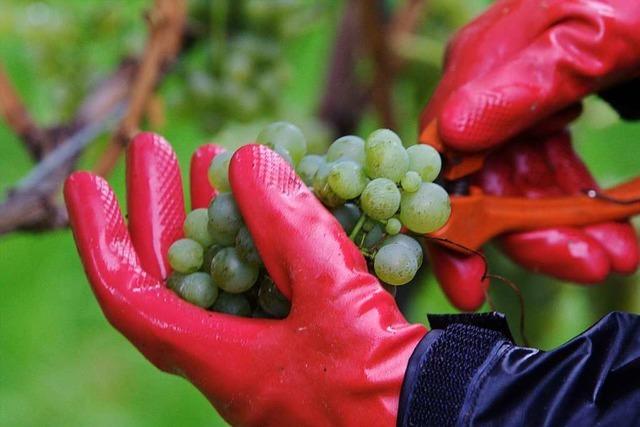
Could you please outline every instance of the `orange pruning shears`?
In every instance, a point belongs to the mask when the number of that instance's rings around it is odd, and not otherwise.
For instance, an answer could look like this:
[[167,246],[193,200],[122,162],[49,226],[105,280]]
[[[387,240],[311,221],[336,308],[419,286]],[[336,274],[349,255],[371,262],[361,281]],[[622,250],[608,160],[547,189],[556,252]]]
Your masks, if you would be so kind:
[[[445,227],[429,235],[455,250],[477,250],[485,243],[498,235],[508,232],[522,231],[557,226],[583,226],[608,221],[625,219],[640,213],[640,177],[602,192],[588,191],[581,195],[541,199],[530,199],[519,197],[500,197],[487,195],[475,187],[469,195],[451,195],[451,216]],[[480,170],[486,157],[485,153],[460,156],[452,152],[447,167],[442,175],[448,180],[458,179]],[[420,142],[431,145],[442,153],[446,150],[438,135],[437,122],[433,121],[423,132],[420,137]]]

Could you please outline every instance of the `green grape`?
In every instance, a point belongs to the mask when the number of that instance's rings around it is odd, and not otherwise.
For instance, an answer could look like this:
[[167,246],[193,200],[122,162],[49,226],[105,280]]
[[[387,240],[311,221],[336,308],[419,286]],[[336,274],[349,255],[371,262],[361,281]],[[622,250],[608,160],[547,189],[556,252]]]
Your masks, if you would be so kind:
[[296,171],[304,183],[308,186],[312,185],[314,176],[320,167],[325,163],[325,159],[321,156],[317,155],[308,155],[303,157],[296,167]]
[[363,246],[368,249],[371,249],[378,245],[382,240],[384,236],[384,230],[382,225],[377,221],[370,231],[368,231],[363,242]]
[[386,233],[390,235],[396,235],[401,231],[402,225],[402,224],[398,219],[394,218],[390,218],[387,222],[385,229]]
[[246,297],[250,304],[252,308],[256,307],[258,304],[259,288],[259,284],[261,279],[264,274],[260,274],[258,279],[255,285],[250,288],[246,291],[240,294]]
[[229,314],[237,316],[247,317],[251,317],[251,307],[249,302],[245,296],[240,294],[233,294],[225,292],[220,292],[211,309],[217,312]]
[[355,204],[351,203],[345,203],[345,204],[333,210],[332,209],[332,213],[338,221],[347,234],[351,233],[361,215],[361,211]]
[[275,73],[271,72],[261,72],[256,78],[256,83],[255,81],[256,88],[260,94],[266,98],[270,102],[275,101],[280,94],[280,86],[278,77]]
[[258,114],[259,114],[262,106],[262,100],[257,92],[250,88],[238,87],[231,87],[232,91],[229,97],[226,101],[226,107],[230,109],[233,116],[242,121],[249,121]]
[[276,145],[272,147],[275,152],[277,153],[286,161],[291,165],[295,167],[295,165],[291,156],[288,150],[281,145],[279,144],[274,144]]
[[260,133],[257,138],[258,143],[266,145],[273,149],[278,145],[287,150],[291,157],[295,165],[303,158],[306,153],[307,147],[305,138],[301,130],[296,126],[287,122],[275,122],[265,127]]
[[179,239],[170,246],[168,252],[168,257],[169,263],[173,270],[182,273],[192,273],[196,271],[201,267],[203,260],[203,249],[201,245],[195,241],[190,239]]
[[303,132],[307,138],[307,152],[310,154],[314,154],[321,155],[327,152],[328,149],[331,142],[331,130],[325,123],[318,119],[312,118],[305,120],[302,124]]
[[216,230],[215,230],[214,226],[210,220],[207,224],[208,231],[212,236],[214,240],[215,244],[224,247],[233,245],[235,241],[235,235],[231,233],[222,233]]
[[219,91],[219,84],[213,77],[206,73],[199,70],[195,70],[188,73],[186,84],[190,94],[194,97],[197,102],[207,102],[215,99],[218,91]]
[[337,139],[332,143],[327,152],[327,161],[331,162],[341,160],[350,160],[364,166],[365,161],[365,141],[358,136],[348,135]]
[[398,234],[393,236],[388,237],[384,240],[383,245],[398,244],[406,247],[411,250],[415,257],[417,261],[418,268],[422,267],[423,259],[423,252],[422,247],[418,241],[412,237],[405,234]]
[[259,265],[262,263],[260,256],[255,246],[254,242],[250,233],[246,226],[242,226],[237,234],[235,242],[238,253],[243,260],[247,262],[252,264]]
[[368,183],[361,195],[360,199],[362,210],[371,218],[381,221],[392,217],[397,211],[400,205],[401,195],[395,183],[387,178],[377,178]]
[[377,253],[374,259],[374,270],[377,277],[386,283],[397,286],[406,284],[414,278],[418,270],[417,262],[414,255],[410,249],[402,245],[396,244],[390,244],[382,247]]
[[237,50],[228,55],[224,63],[226,74],[237,83],[243,84],[249,80],[254,72],[251,56],[240,51]]
[[346,200],[358,197],[362,192],[367,184],[368,180],[361,166],[353,161],[342,161],[335,164],[331,169],[328,176],[327,181],[333,191],[341,198]]
[[370,231],[379,223],[378,221],[367,218],[364,223],[362,227],[362,228],[365,232],[369,232]]
[[218,288],[214,283],[210,275],[202,272],[197,272],[184,276],[184,277],[180,285],[176,290],[179,295],[185,300],[203,308],[209,308],[214,302],[218,295]]
[[219,89],[219,101],[216,106],[219,111],[223,111],[241,121],[249,121],[259,113],[262,105],[262,100],[259,94],[252,88],[230,79],[223,80]]
[[273,281],[268,275],[264,275],[260,282],[258,300],[260,307],[267,313],[276,318],[285,318],[289,313],[291,306],[290,302],[287,299],[279,290]]
[[[241,215],[233,197],[231,193],[219,193],[211,203],[208,209],[209,228],[213,233],[214,240],[220,243],[227,245],[230,236],[234,241],[238,230],[242,227],[243,223]],[[219,238],[222,237],[223,243]]]
[[401,180],[401,184],[404,191],[412,193],[417,191],[419,189],[422,182],[422,178],[417,172],[410,170],[405,175]]
[[446,224],[449,218],[451,211],[449,196],[445,190],[437,184],[429,183],[422,183],[420,189],[414,193],[405,193],[402,195],[400,219],[405,226],[410,230],[416,233],[429,233],[437,230]]
[[402,142],[399,136],[393,130],[381,128],[374,131],[369,135],[367,139],[366,144],[377,143],[382,143],[399,146],[403,146]]
[[260,38],[258,35],[245,34],[237,36],[235,40],[237,48],[252,56],[253,60],[260,65],[272,66],[274,62],[281,59],[282,50],[277,42],[268,39]]
[[228,178],[229,163],[233,153],[230,151],[226,151],[215,156],[208,170],[209,181],[214,188],[221,192],[227,192],[231,190]]
[[259,272],[259,268],[255,265],[248,263],[241,259],[235,247],[230,247],[223,249],[215,255],[212,261],[211,275],[215,283],[222,289],[227,292],[234,293],[240,293],[245,291],[255,284],[257,280]]
[[391,180],[396,183],[400,181],[409,168],[409,158],[399,138],[394,132],[387,129],[381,129],[372,133],[368,138],[365,145],[365,168],[367,175],[371,178],[386,178]]
[[181,285],[182,282],[185,276],[184,274],[175,271],[171,273],[167,279],[166,283],[168,288],[172,290],[177,291]]
[[329,207],[337,207],[344,204],[345,200],[338,196],[331,187],[328,182],[328,177],[334,164],[335,163],[326,163],[320,166],[313,180],[313,189],[315,194],[322,202],[324,204]]
[[210,273],[211,269],[211,263],[213,259],[218,252],[224,248],[224,246],[217,244],[213,244],[204,251],[203,262],[201,269],[202,272]]
[[432,146],[423,144],[418,144],[410,147],[406,150],[409,156],[409,169],[420,174],[420,175],[425,182],[430,182],[434,181],[441,171],[442,161],[440,155]]
[[186,237],[196,241],[205,248],[213,244],[213,238],[209,232],[207,227],[208,217],[207,209],[203,208],[199,208],[194,210],[187,215],[183,226],[183,230]]

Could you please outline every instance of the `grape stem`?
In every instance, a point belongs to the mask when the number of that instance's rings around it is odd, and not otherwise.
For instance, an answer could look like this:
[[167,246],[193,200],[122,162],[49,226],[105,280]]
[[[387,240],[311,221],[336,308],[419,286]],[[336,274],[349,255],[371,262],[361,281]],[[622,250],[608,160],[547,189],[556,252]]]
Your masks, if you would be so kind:
[[372,252],[365,249],[360,249],[360,251],[364,258],[372,260],[375,258],[375,254]]
[[364,242],[366,238],[366,233],[363,233],[360,239],[360,242],[358,243],[358,247],[362,249],[364,245]]
[[362,228],[367,218],[366,214],[362,213],[355,226],[349,235],[349,239],[352,240],[355,244],[355,240],[358,234]]

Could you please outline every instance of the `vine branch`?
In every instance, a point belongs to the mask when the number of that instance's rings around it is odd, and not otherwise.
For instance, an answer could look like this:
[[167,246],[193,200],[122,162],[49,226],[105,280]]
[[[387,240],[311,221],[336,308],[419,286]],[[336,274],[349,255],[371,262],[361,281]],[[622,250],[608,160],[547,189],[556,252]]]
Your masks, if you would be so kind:
[[132,86],[130,98],[126,113],[120,122],[117,130],[112,136],[106,149],[94,169],[96,173],[105,176],[111,172],[124,148],[128,145],[131,138],[137,131],[144,114],[146,107],[161,76],[178,54],[185,26],[186,14],[186,0],[154,0],[154,7],[146,17],[150,35]]
[[99,164],[105,174],[109,172],[132,134],[136,131],[154,89],[179,51],[185,30],[186,12],[186,0],[155,0],[153,9],[146,16],[149,27],[149,38],[144,51],[140,59],[125,59],[114,73],[100,84],[87,96],[70,121],[44,130],[40,129],[32,119],[4,71],[0,65],[0,112],[9,126],[24,142],[32,157],[39,162],[8,194],[5,200],[0,203],[0,235],[17,230],[49,230],[67,226],[68,220],[66,210],[60,200],[60,189],[65,179],[74,169],[78,158],[86,146],[104,131],[115,127],[114,121],[120,122],[106,152]]
[[6,123],[24,143],[32,158],[35,160],[39,159],[46,143],[46,139],[43,131],[36,125],[21,99],[17,91],[13,86],[7,75],[4,67],[0,62],[0,113]]

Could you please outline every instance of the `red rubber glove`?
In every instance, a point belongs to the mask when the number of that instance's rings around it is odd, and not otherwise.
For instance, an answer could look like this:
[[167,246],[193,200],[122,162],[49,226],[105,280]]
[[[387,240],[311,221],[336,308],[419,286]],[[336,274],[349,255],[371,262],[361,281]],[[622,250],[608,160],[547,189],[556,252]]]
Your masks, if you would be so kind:
[[[183,376],[197,386],[227,421],[234,425],[394,426],[400,390],[410,354],[427,331],[423,326],[408,324],[387,292],[367,270],[364,259],[339,224],[303,184],[284,160],[263,146],[249,145],[236,152],[230,165],[230,179],[234,196],[270,275],[292,303],[291,314],[284,320],[248,319],[203,310],[180,299],[164,285],[169,270],[165,255],[170,244],[181,235],[184,212],[182,186],[176,158],[168,144],[161,138],[149,133],[138,136],[127,151],[127,174],[129,227],[125,224],[114,195],[105,180],[84,172],[74,173],[65,184],[65,197],[75,238],[88,278],[105,315],[158,369]],[[206,179],[206,170],[217,149],[206,145],[192,159],[192,199],[197,207],[206,206],[213,193]]]
[[[597,185],[571,147],[570,138],[563,128],[580,114],[580,100],[589,93],[599,92],[626,118],[640,118],[640,104],[636,99],[640,78],[640,2],[632,0],[503,0],[497,2],[485,13],[460,31],[450,45],[446,56],[444,78],[420,119],[423,128],[434,119],[438,120],[441,140],[450,148],[460,152],[494,150],[483,170],[472,179],[489,194],[539,197],[572,194]],[[501,238],[501,245],[507,254],[525,267],[566,280],[582,283],[601,282],[610,272],[630,273],[636,270],[639,257],[638,244],[633,228],[627,223],[607,223],[579,229],[567,227],[514,234]],[[435,271],[443,288],[453,303],[461,309],[475,310],[483,303],[485,284],[478,283],[485,268],[479,256],[467,257],[431,248]]]

